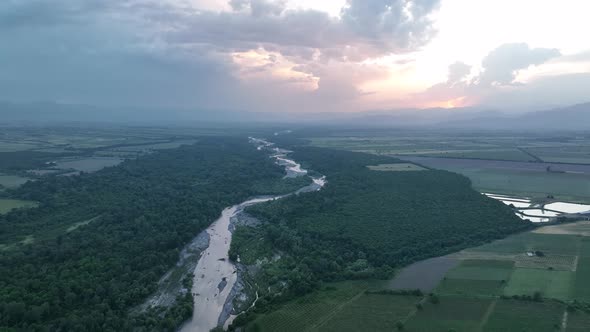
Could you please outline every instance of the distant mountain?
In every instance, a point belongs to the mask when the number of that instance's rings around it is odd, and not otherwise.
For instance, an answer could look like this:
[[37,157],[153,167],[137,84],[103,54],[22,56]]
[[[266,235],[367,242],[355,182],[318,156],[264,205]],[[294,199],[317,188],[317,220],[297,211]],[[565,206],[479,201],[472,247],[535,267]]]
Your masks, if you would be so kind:
[[155,124],[164,125],[182,124],[186,126],[202,124],[227,123],[251,123],[317,125],[324,126],[377,127],[375,128],[415,127],[449,129],[524,130],[590,130],[590,103],[548,110],[515,115],[481,107],[412,109],[341,113],[293,113],[271,112],[267,113],[223,110],[156,109],[128,107],[104,108],[86,105],[64,104],[52,102],[20,103],[0,102],[0,124],[34,124],[79,123]]
[[462,120],[453,121],[449,120],[441,122],[440,125],[444,127],[461,128],[501,129],[514,130],[538,130],[542,129],[551,130],[590,130],[590,103],[585,103],[572,106],[543,111],[531,112],[521,115],[515,116],[485,116]]

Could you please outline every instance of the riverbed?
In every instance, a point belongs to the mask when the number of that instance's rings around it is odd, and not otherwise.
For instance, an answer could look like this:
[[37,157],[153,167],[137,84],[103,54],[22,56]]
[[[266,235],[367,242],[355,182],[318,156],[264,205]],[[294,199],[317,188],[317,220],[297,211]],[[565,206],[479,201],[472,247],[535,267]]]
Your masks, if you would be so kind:
[[[232,219],[242,212],[245,207],[282,198],[291,194],[277,196],[253,198],[241,203],[224,209],[220,217],[205,231],[208,235],[209,241],[208,247],[203,251],[194,271],[193,287],[191,291],[194,299],[194,309],[192,318],[180,330],[184,332],[207,332],[216,327],[225,325],[226,321],[230,316],[227,312],[227,302],[231,300],[230,296],[238,278],[237,268],[229,259],[229,251],[232,237],[231,226]],[[275,152],[271,156],[277,164],[285,167],[286,177],[307,176],[308,172],[298,163],[288,157],[289,151],[277,148],[271,143],[262,139],[250,138],[250,142],[256,145],[258,150]],[[312,177],[313,183],[292,193],[296,194],[320,190],[326,183],[325,177]]]

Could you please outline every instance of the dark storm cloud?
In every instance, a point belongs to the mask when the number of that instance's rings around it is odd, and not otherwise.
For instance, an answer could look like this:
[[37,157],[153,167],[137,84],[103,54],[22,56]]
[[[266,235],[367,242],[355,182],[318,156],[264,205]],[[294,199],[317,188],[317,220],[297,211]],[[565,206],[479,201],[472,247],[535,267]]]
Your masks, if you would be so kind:
[[197,10],[186,1],[124,0],[5,0],[0,3],[0,37],[4,44],[0,52],[0,99],[33,100],[50,100],[111,105],[128,104],[143,106],[164,105],[218,108],[259,107],[262,99],[256,85],[243,82],[235,77],[236,68],[231,59],[230,53],[261,48],[278,53],[320,79],[320,90],[307,96],[321,95],[320,101],[328,103],[326,95],[335,97],[341,92],[350,95],[354,82],[336,82],[343,79],[341,72],[336,75],[317,64],[330,60],[344,63],[392,53],[412,52],[427,42],[433,35],[432,22],[428,15],[438,8],[438,1],[380,0],[350,0],[342,12],[342,18],[336,18],[320,11],[286,9],[285,1],[249,0],[230,0],[233,11],[220,12]]

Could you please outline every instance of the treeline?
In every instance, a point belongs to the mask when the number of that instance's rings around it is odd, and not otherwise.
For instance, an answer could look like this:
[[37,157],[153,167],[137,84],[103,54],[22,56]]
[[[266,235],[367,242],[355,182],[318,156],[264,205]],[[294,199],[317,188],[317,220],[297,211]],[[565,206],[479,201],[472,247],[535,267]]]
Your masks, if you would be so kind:
[[[246,211],[265,222],[257,228],[235,232],[232,251],[235,256],[247,256],[252,250],[270,258],[273,253],[280,253],[281,259],[267,264],[258,277],[264,289],[270,287],[276,291],[257,302],[258,312],[265,311],[264,307],[314,290],[324,281],[361,278],[387,278],[395,268],[407,265],[415,261],[456,251],[471,246],[475,246],[532,227],[515,216],[510,208],[473,190],[467,178],[450,172],[434,170],[411,172],[379,172],[370,170],[365,166],[399,162],[394,158],[312,147],[292,147],[295,151],[293,157],[308,167],[327,176],[328,183],[321,191],[291,197],[251,207]],[[237,324],[249,318],[244,314]]]
[[[12,197],[40,202],[40,208],[15,211],[0,217],[0,243],[8,248],[0,251],[0,331],[85,331],[172,330],[177,326],[178,316],[185,316],[188,310],[184,304],[175,307],[176,313],[161,313],[164,323],[128,316],[129,310],[139,304],[155,290],[159,278],[176,263],[181,248],[219,216],[224,207],[240,202],[253,195],[268,194],[264,190],[289,192],[299,186],[301,182],[287,182],[277,185],[285,173],[267,156],[254,148],[245,138],[201,138],[197,144],[172,150],[165,150],[94,173],[70,177],[55,176],[28,183],[10,193]],[[69,231],[68,227],[98,217],[88,224]],[[18,244],[27,236],[34,241],[28,244]],[[192,307],[188,299],[180,299]]]

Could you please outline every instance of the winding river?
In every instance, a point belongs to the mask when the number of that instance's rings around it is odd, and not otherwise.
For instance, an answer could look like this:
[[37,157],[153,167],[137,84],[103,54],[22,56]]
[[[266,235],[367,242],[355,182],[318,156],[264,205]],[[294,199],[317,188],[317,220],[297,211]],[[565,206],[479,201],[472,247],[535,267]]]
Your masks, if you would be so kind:
[[[219,325],[225,326],[225,319],[220,319],[224,311],[224,307],[237,280],[237,268],[229,259],[228,254],[233,234],[230,230],[231,220],[249,206],[282,198],[290,194],[278,196],[253,198],[241,203],[224,209],[220,217],[205,231],[209,236],[209,246],[203,251],[195,269],[192,292],[194,300],[194,309],[192,319],[181,328],[181,332],[207,332]],[[268,150],[274,152],[271,157],[280,165],[285,167],[287,177],[306,176],[308,172],[299,164],[288,157],[289,151],[273,147],[273,143],[260,139],[250,138],[250,142],[256,145],[259,150]],[[325,177],[312,177],[313,183],[291,194],[293,194],[320,190],[326,184]]]

